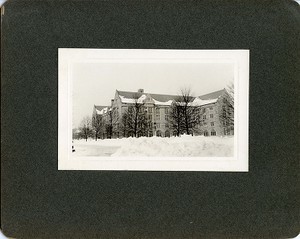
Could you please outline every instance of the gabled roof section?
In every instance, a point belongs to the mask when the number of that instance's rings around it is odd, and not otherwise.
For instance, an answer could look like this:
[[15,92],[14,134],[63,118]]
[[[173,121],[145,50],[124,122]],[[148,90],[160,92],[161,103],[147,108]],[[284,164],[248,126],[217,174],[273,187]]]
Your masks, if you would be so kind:
[[137,92],[121,91],[117,91],[119,95],[122,102],[125,103],[134,103],[129,100],[140,99],[141,99],[148,95],[154,100],[155,104],[162,105],[166,105],[164,104],[171,105],[172,101],[178,98],[180,96],[176,95],[173,95],[157,94],[142,92]]
[[98,106],[94,105],[95,111],[96,109],[96,114],[98,115],[102,115],[106,113],[108,112],[106,111],[108,111],[110,107],[108,106]]
[[225,91],[225,89],[221,89],[223,90],[216,91],[208,94],[202,95],[197,98],[200,98],[202,100],[210,100],[219,98]]
[[149,95],[154,99],[158,101],[162,101],[163,102],[175,99],[179,96],[177,95],[172,95],[158,94],[137,92],[122,91],[118,91],[119,95],[120,95],[128,99],[140,98],[143,95]]
[[[176,100],[180,99],[180,95],[173,95],[157,94],[140,92],[120,91],[116,90],[123,104],[124,103],[135,103],[135,99],[136,100],[140,103],[149,95],[153,100],[155,105],[164,105],[166,106],[171,105],[174,100]],[[192,101],[191,105],[199,106],[208,104],[215,103],[222,94],[224,93],[225,89],[224,89],[217,91],[197,97],[192,97]]]
[[101,110],[106,107],[109,107],[107,106],[102,106],[94,105],[95,109],[100,111]]

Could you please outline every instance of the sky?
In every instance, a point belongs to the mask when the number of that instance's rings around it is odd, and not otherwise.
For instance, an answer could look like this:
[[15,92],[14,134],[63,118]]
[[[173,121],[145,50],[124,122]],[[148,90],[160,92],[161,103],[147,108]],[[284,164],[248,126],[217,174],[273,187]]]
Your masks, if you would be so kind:
[[108,106],[114,97],[116,90],[127,91],[136,91],[143,88],[145,93],[170,94],[179,94],[181,88],[191,88],[193,96],[198,96],[225,88],[233,80],[234,68],[233,64],[227,63],[87,63],[83,63],[74,63],[71,76],[73,87],[72,93],[73,115],[73,127],[78,127],[82,119],[86,116],[92,116],[93,105],[99,105]]

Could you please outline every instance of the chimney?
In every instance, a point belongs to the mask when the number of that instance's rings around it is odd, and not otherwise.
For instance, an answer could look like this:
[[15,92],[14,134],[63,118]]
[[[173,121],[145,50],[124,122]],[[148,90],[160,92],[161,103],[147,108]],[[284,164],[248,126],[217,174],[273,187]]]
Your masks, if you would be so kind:
[[138,93],[144,93],[144,89],[138,89]]

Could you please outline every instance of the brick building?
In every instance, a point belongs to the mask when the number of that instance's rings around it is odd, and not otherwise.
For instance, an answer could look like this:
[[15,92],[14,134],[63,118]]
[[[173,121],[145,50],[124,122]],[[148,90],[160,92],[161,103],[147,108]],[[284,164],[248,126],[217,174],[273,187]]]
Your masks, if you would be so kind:
[[[161,94],[145,93],[143,89],[139,89],[137,92],[121,91],[116,90],[114,98],[111,102],[110,106],[94,106],[93,112],[93,116],[99,115],[102,116],[105,121],[109,121],[110,117],[113,117],[114,121],[114,133],[113,137],[123,137],[120,127],[120,121],[123,114],[127,111],[129,107],[137,102],[144,105],[148,119],[152,122],[151,127],[152,128],[147,136],[153,136],[169,137],[173,135],[173,131],[171,128],[169,123],[170,111],[171,105],[180,97],[177,95],[169,95]],[[192,98],[191,105],[200,109],[199,114],[201,114],[201,120],[197,126],[193,130],[192,135],[216,136],[231,135],[234,133],[232,125],[231,127],[221,124],[219,115],[225,96],[225,89]]]

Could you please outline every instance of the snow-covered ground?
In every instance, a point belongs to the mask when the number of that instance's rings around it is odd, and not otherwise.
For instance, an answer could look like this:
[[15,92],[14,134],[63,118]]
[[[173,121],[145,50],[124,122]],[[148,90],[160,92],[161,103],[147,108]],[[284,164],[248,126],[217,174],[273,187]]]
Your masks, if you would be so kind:
[[106,156],[117,157],[130,156],[134,157],[139,156],[152,156],[161,157],[165,156],[170,157],[233,157],[233,151],[234,141],[233,137],[215,137],[193,136],[183,135],[185,136],[168,138],[154,137],[127,138],[119,139],[109,139],[94,141],[96,140],[89,140],[86,142],[83,140],[74,140],[75,152],[71,154],[74,156]]

